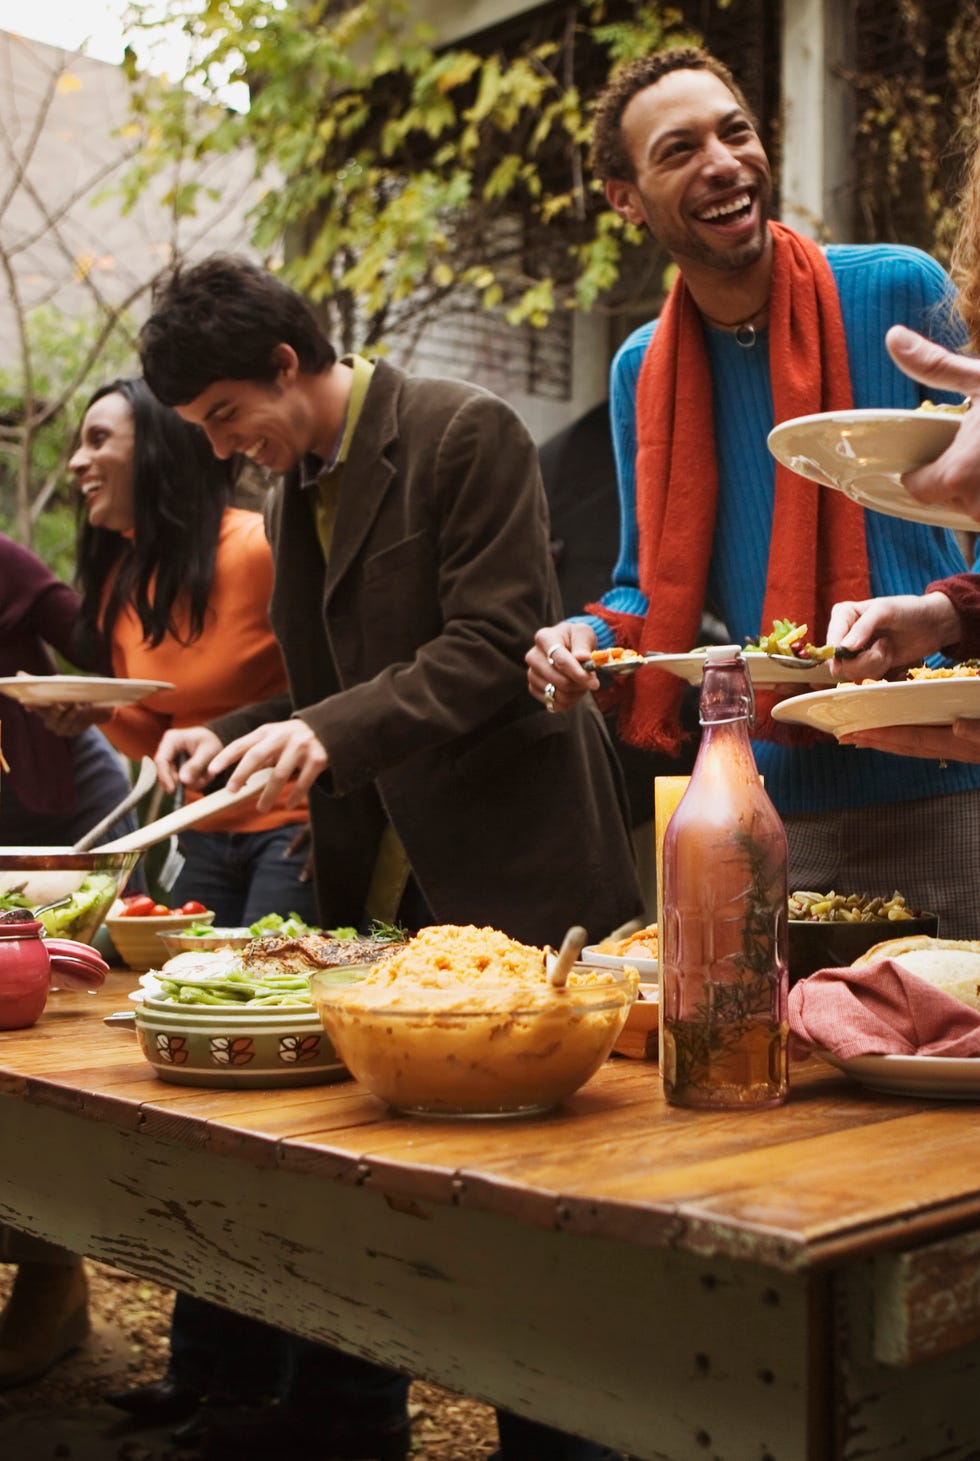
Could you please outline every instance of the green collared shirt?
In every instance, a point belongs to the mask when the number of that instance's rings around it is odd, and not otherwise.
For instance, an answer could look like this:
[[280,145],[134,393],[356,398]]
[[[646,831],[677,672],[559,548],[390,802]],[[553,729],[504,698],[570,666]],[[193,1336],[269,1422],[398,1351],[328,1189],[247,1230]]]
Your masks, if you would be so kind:
[[[374,369],[374,363],[360,356],[347,356],[340,362],[352,366],[353,378],[343,426],[338,443],[330,460],[320,464],[311,483],[307,475],[300,485],[312,486],[316,494],[314,510],[318,535],[325,561],[329,558],[344,468]],[[309,470],[309,462],[304,467]]]

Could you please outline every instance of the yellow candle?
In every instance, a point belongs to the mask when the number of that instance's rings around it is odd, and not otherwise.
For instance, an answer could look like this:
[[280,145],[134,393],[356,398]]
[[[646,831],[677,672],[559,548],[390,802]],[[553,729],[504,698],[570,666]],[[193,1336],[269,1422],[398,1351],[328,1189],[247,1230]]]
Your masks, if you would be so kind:
[[690,776],[657,776],[655,780],[655,832],[657,901],[658,915],[661,909],[661,897],[663,885],[663,846],[667,826],[689,783]]

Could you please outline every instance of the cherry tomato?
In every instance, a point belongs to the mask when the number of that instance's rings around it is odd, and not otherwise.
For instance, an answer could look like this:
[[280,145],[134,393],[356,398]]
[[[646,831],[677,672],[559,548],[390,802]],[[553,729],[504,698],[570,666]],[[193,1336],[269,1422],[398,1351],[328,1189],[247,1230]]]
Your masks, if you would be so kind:
[[130,916],[135,917],[152,915],[155,906],[154,901],[149,895],[134,895],[128,902],[122,916]]
[[182,904],[178,911],[181,915],[195,915],[204,913],[208,911],[205,905],[195,900],[191,900]]
[[172,916],[172,911],[168,906],[158,903],[154,903],[150,911],[150,916],[157,917],[163,917]]

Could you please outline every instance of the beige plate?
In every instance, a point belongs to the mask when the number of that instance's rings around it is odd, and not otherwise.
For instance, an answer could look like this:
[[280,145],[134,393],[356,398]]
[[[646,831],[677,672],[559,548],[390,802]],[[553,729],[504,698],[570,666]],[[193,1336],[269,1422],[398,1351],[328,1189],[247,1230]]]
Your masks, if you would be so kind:
[[901,475],[935,459],[950,445],[963,417],[949,412],[890,409],[867,409],[809,415],[782,422],[768,434],[769,451],[784,465],[805,478],[840,491],[865,508],[919,523],[976,531],[976,523],[965,512],[935,504],[919,504],[902,485]]
[[[743,650],[742,655],[754,686],[794,684],[802,693],[809,684],[833,684],[828,662],[818,662],[808,669],[783,664],[771,656],[760,651]],[[693,684],[701,684],[706,655],[702,651],[683,654],[661,654],[648,656],[646,663],[666,670]]]
[[815,1051],[819,1056],[863,1085],[878,1091],[909,1096],[926,1096],[950,1099],[980,1099],[980,1060],[973,1058],[948,1058],[931,1056],[873,1055],[844,1059],[825,1051]]
[[0,678],[0,693],[31,707],[65,703],[86,704],[95,707],[110,707],[126,705],[139,701],[158,691],[174,689],[174,684],[170,682],[63,675],[39,676],[20,675]]
[[980,718],[980,677],[968,677],[864,684],[843,684],[833,689],[805,694],[777,704],[772,713],[775,720],[802,724],[834,735],[891,726],[912,725],[949,725],[958,718]]

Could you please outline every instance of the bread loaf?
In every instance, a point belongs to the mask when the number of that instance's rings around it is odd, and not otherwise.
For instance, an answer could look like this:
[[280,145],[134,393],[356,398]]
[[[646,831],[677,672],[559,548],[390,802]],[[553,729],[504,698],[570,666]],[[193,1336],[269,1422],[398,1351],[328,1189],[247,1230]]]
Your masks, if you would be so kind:
[[980,940],[955,940],[921,935],[889,940],[876,944],[852,962],[856,968],[884,958],[892,959],[910,972],[938,987],[976,1009],[980,1010]]

